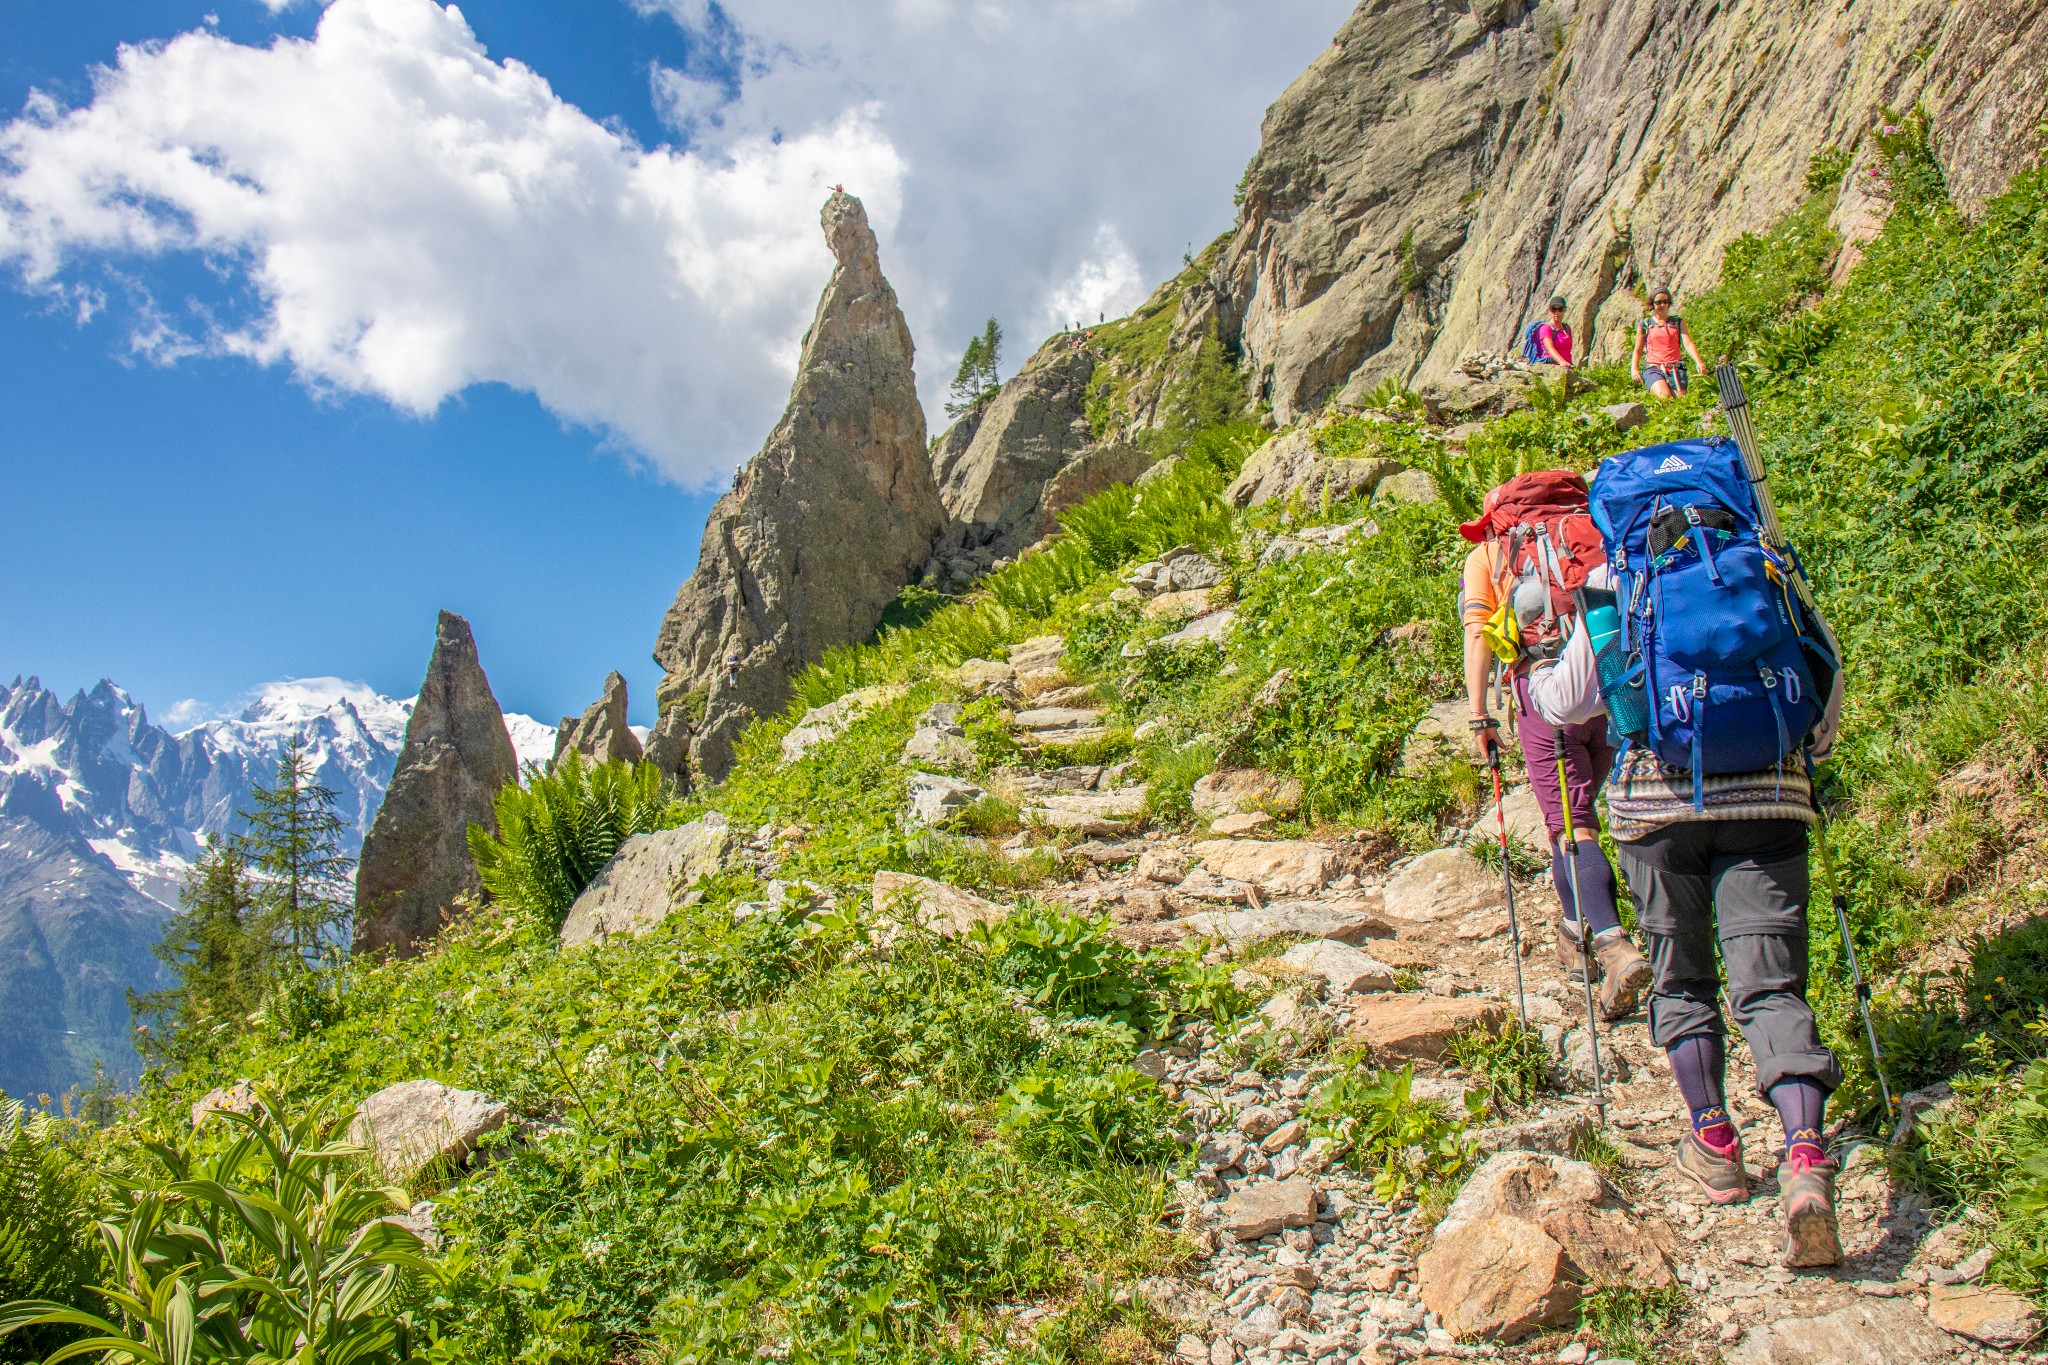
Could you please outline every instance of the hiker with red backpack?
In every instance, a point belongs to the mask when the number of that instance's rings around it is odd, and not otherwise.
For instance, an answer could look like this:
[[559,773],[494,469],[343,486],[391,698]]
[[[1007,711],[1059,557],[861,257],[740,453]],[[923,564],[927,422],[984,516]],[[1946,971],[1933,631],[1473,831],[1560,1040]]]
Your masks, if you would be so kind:
[[1610,723],[1621,753],[1606,792],[1609,822],[1656,972],[1649,1003],[1651,1035],[1666,1054],[1692,1117],[1674,1163],[1717,1206],[1746,1200],[1750,1192],[1739,1136],[1726,1108],[1724,1028],[1718,997],[1725,963],[1727,1003],[1755,1062],[1757,1092],[1779,1112],[1785,1136],[1777,1175],[1785,1221],[1783,1260],[1787,1266],[1833,1265],[1841,1260],[1831,1164],[1821,1140],[1826,1099],[1843,1079],[1837,1060],[1820,1039],[1807,993],[1808,832],[1816,820],[1809,767],[1832,747],[1842,681],[1834,640],[1809,606],[1796,560],[1776,537],[1738,448],[1723,437],[1652,446],[1607,459],[1593,479],[1590,502],[1609,562],[1586,577],[1584,618],[1557,659],[1529,688],[1532,706],[1552,725]]
[[1465,674],[1474,746],[1483,764],[1498,761],[1499,731],[1487,694],[1506,682],[1504,704],[1513,706],[1528,776],[1549,833],[1552,878],[1563,910],[1557,929],[1557,958],[1566,971],[1585,981],[1602,980],[1600,1012],[1611,1021],[1633,1011],[1652,978],[1652,969],[1619,922],[1613,872],[1599,843],[1595,796],[1614,756],[1604,719],[1555,726],[1531,707],[1527,688],[1533,669],[1557,656],[1579,611],[1575,593],[1605,560],[1601,539],[1588,513],[1588,487],[1580,475],[1563,469],[1522,474],[1487,493],[1480,516],[1459,528],[1475,544],[1465,563],[1460,613],[1465,629]]

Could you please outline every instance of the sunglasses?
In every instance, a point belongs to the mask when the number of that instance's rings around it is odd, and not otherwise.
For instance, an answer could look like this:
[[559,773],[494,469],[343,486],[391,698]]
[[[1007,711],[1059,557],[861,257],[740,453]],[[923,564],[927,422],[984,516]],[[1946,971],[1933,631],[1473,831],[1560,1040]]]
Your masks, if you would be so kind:
[[1659,296],[1653,300],[1653,305],[1669,306],[1672,302],[1671,298],[1667,296]]

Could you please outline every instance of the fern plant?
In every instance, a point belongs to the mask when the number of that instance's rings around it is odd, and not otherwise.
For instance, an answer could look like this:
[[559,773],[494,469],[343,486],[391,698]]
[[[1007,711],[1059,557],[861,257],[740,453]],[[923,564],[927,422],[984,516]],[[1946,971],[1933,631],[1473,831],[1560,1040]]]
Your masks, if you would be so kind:
[[286,1118],[272,1097],[262,1095],[249,1115],[217,1111],[216,1118],[246,1130],[219,1152],[196,1158],[190,1138],[180,1149],[152,1144],[163,1178],[130,1188],[122,1212],[98,1225],[113,1283],[96,1287],[119,1321],[49,1300],[17,1301],[0,1308],[0,1336],[37,1325],[73,1327],[87,1334],[46,1357],[46,1363],[89,1354],[146,1365],[227,1361],[263,1365],[318,1361],[374,1365],[412,1358],[415,1323],[394,1305],[413,1280],[434,1273],[417,1234],[386,1219],[402,1206],[402,1191],[362,1187],[355,1178],[360,1149],[323,1141],[316,1117]]
[[[22,1298],[76,1302],[98,1268],[90,1233],[93,1216],[93,1186],[84,1167],[63,1144],[63,1121],[47,1114],[30,1114],[18,1100],[0,1100],[0,1301]],[[37,1359],[62,1338],[46,1329],[0,1340],[0,1362]]]
[[507,786],[493,803],[499,831],[495,836],[475,823],[468,828],[468,840],[485,890],[494,898],[559,927],[576,898],[630,836],[672,826],[677,808],[655,766],[614,761],[593,765],[571,750],[548,772],[534,774],[525,786]]

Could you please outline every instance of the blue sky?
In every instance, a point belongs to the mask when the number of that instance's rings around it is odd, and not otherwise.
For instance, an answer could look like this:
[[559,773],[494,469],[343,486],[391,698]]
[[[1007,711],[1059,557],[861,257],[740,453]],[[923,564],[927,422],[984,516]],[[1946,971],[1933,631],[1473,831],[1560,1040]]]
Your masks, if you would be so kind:
[[819,7],[800,0],[497,0],[446,13],[420,0],[0,3],[0,438],[0,673],[33,673],[63,691],[109,676],[161,714],[180,701],[220,708],[267,679],[336,674],[403,696],[418,685],[437,607],[470,616],[501,704],[549,721],[592,700],[607,668],[627,673],[637,722],[652,719],[654,630],[696,553],[709,502],[780,412],[798,339],[829,267],[814,219],[826,185],[843,182],[867,200],[915,337],[928,412],[980,317],[1001,316],[1017,360],[1063,320],[1126,309],[1230,220],[1230,187],[1256,145],[1259,112],[1327,42],[1349,7],[1338,0],[875,0],[872,6]]

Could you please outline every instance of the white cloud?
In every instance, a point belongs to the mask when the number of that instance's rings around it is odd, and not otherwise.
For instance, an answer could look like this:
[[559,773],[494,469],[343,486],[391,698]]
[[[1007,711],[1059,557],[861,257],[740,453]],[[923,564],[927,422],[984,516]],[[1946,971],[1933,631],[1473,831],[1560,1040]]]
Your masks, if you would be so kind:
[[1128,312],[1146,297],[1147,285],[1138,262],[1114,227],[1106,224],[1098,231],[1093,252],[1067,281],[1052,290],[1037,321],[1044,331],[1054,331],[1079,323],[1085,325]]
[[129,315],[133,354],[167,364],[197,349],[287,366],[316,388],[373,395],[425,414],[471,384],[497,382],[534,393],[559,417],[604,430],[684,483],[715,480],[757,448],[785,400],[796,348],[830,264],[815,223],[827,186],[842,182],[866,200],[922,353],[920,375],[933,414],[966,338],[994,313],[1014,337],[1008,369],[1059,322],[1125,308],[1230,220],[1229,190],[1253,150],[1261,111],[1328,42],[1353,0],[875,0],[869,5],[770,0],[630,0],[644,12],[667,11],[714,55],[686,72],[656,70],[655,89],[687,150],[645,149],[558,98],[538,73],[484,53],[458,11],[423,0],[333,0],[312,39],[242,47],[204,30],[129,50],[96,77],[92,103],[67,112],[40,95],[0,136],[0,259],[84,316],[109,289],[132,298],[137,259],[197,255],[235,295],[193,307],[164,282]]
[[932,413],[967,339],[991,313],[1005,321],[1014,346],[1009,365],[1061,323],[1126,310],[1232,221],[1230,191],[1256,147],[1263,109],[1326,47],[1356,0],[889,0],[823,6],[812,0],[719,0],[715,13],[709,0],[633,0],[644,10],[664,10],[702,43],[725,46],[727,62],[655,74],[676,125],[701,146],[822,126],[856,101],[874,107],[874,128],[902,153],[906,166],[901,219],[884,241],[885,259],[925,358],[919,374]]
[[117,66],[97,72],[92,103],[66,112],[42,98],[0,134],[0,259],[13,259],[30,285],[72,295],[91,290],[90,267],[119,259],[195,252],[248,293],[223,315],[147,301],[136,310],[131,349],[167,363],[201,348],[289,366],[315,386],[371,394],[423,415],[471,384],[497,382],[533,392],[560,417],[606,430],[683,482],[710,482],[756,446],[785,398],[795,346],[831,265],[815,217],[830,184],[845,182],[886,229],[900,204],[901,162],[863,105],[850,105],[792,137],[734,137],[711,155],[643,150],[556,97],[544,79],[516,62],[493,63],[455,10],[420,0],[339,0],[322,15],[315,38],[249,48],[199,30],[159,46],[123,48]]

